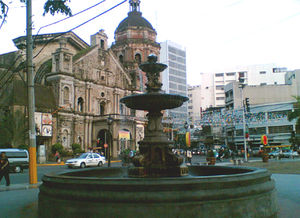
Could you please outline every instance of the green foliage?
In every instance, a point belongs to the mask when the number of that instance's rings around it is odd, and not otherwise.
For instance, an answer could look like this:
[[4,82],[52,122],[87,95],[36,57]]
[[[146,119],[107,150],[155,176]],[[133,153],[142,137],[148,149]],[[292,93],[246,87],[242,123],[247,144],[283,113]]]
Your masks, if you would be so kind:
[[64,151],[64,149],[62,145],[63,144],[57,143],[55,145],[54,143],[51,147],[51,151],[54,155],[56,152],[57,151],[62,155]]
[[19,149],[23,149],[28,150],[29,148],[29,146],[24,144],[18,146]]
[[82,145],[75,143],[71,145],[73,153],[74,154],[76,154],[83,153],[83,149],[82,151],[81,146]]
[[70,0],[47,0],[47,1],[44,6],[44,11],[43,15],[44,15],[49,12],[52,16],[53,15],[56,13],[60,13],[64,14],[68,16],[70,16],[72,15],[71,10],[67,4],[67,2],[70,2]]
[[[70,8],[67,4],[71,1],[69,0],[45,0],[44,8],[44,12],[43,15],[47,14],[45,13],[50,13],[51,15],[55,15],[55,13],[59,13],[64,14],[68,16],[72,16],[72,13]],[[9,8],[7,4],[2,0],[0,0],[0,19],[2,19],[6,17]],[[20,0],[20,2],[25,3],[25,0]]]
[[130,159],[131,160],[129,156],[129,154],[131,150],[127,148],[128,149],[124,149],[123,152],[122,150],[119,156],[120,158],[123,162],[124,163],[130,163]]
[[28,136],[27,135],[28,126],[24,115],[21,111],[17,111],[13,113],[12,113],[8,111],[1,112],[0,115],[0,147],[17,147],[24,144]]

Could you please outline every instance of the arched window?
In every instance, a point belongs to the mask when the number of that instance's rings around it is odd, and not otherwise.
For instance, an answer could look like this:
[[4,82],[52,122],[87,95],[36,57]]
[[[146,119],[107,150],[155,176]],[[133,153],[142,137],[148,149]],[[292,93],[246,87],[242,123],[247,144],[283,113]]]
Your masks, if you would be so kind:
[[65,130],[63,131],[62,140],[62,144],[64,148],[68,148],[69,146],[69,139],[68,135],[69,135],[67,130]]
[[82,97],[79,97],[77,103],[78,107],[78,111],[81,112],[83,112],[83,104],[84,102]]
[[141,56],[138,52],[135,56],[135,60],[139,65],[141,62]]
[[102,38],[100,41],[100,46],[103,50],[104,48],[104,40]]
[[123,55],[119,55],[119,60],[122,64],[124,60],[123,59]]
[[119,105],[119,111],[120,115],[124,115],[125,113],[125,108],[123,104],[121,102]]
[[101,102],[99,106],[99,113],[102,117],[105,113],[105,102]]
[[63,92],[63,104],[69,104],[69,94],[70,96],[69,92],[69,88],[68,87],[64,87]]

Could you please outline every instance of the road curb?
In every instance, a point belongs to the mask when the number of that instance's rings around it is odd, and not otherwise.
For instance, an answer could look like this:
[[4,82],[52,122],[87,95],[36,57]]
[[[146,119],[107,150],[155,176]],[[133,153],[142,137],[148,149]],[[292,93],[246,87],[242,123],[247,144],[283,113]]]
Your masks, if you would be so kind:
[[34,189],[39,188],[39,187],[42,183],[43,182],[39,182],[36,184],[12,184],[9,186],[1,185],[0,188],[0,192],[12,191],[17,190],[23,190]]

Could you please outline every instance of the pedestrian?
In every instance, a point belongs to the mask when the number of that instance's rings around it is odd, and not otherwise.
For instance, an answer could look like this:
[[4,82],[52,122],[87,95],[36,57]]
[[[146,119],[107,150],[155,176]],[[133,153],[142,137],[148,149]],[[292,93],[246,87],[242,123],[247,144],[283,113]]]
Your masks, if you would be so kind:
[[60,155],[58,151],[56,151],[55,155],[55,159],[57,163],[60,163]]
[[6,182],[6,186],[9,186],[10,185],[9,170],[9,162],[5,152],[2,152],[0,158],[0,182],[1,182],[3,175],[5,178]]

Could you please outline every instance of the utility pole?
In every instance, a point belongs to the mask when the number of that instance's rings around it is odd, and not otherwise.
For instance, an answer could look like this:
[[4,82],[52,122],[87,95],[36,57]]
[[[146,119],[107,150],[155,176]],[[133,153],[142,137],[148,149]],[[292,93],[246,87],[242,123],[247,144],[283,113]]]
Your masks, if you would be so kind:
[[246,133],[246,129],[245,112],[244,95],[243,90],[245,85],[244,82],[244,78],[239,78],[239,84],[240,82],[239,86],[241,89],[241,100],[242,104],[241,106],[242,110],[243,124],[243,133],[244,149],[244,154],[245,162],[249,161],[248,160],[247,155],[247,144],[245,135]]
[[36,140],[35,121],[34,117],[35,111],[35,104],[34,87],[34,83],[33,60],[33,50],[32,27],[32,0],[26,0],[26,27],[27,25],[26,32],[26,46],[27,46],[26,50],[27,72],[28,97],[28,109],[29,131],[29,184],[37,184],[37,175],[36,152]]

